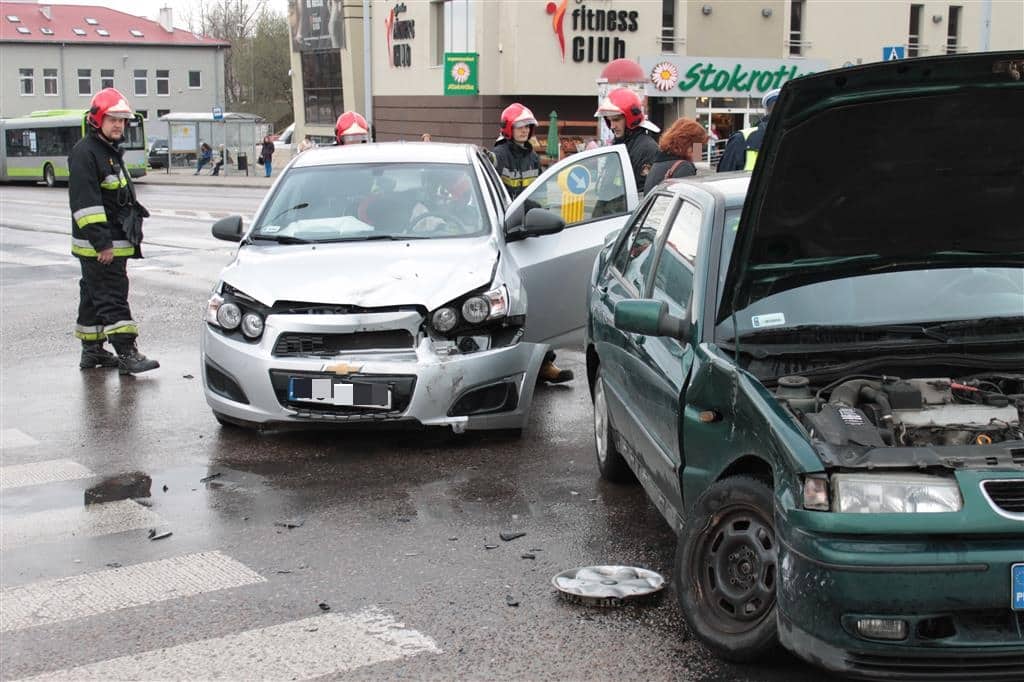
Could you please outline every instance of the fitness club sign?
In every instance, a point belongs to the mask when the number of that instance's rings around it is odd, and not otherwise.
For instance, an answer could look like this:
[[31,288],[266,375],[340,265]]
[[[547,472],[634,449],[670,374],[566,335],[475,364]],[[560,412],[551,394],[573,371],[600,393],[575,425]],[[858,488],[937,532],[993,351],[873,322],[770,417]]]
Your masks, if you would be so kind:
[[567,45],[566,30],[570,31],[569,51],[573,62],[606,63],[626,56],[626,41],[619,35],[637,32],[639,13],[635,10],[596,8],[586,5],[583,0],[560,0],[546,3],[546,13],[552,17],[552,29],[559,45],[562,61],[565,62]]
[[392,8],[385,19],[385,24],[389,66],[394,67],[411,67],[411,45],[407,42],[397,42],[400,41],[409,41],[415,38],[415,20],[398,18],[407,12],[407,6],[403,3],[399,3]]

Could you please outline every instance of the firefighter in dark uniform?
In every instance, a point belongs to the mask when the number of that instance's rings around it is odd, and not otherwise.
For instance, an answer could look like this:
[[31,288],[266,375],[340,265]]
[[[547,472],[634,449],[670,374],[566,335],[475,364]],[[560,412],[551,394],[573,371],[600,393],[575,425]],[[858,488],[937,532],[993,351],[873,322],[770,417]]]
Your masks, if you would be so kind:
[[[80,301],[75,334],[82,342],[81,368],[118,367],[120,374],[135,374],[158,368],[159,363],[142,355],[135,346],[138,329],[128,303],[127,258],[141,257],[141,217],[149,215],[136,201],[120,147],[126,123],[134,114],[124,96],[114,88],[105,88],[93,97],[87,119],[87,134],[74,147],[69,158],[69,195],[72,218],[72,253],[78,258],[81,268]],[[117,358],[104,348],[104,340],[109,340],[117,353]],[[139,229],[129,229],[126,235],[126,224]]]
[[638,194],[642,195],[647,175],[654,163],[659,150],[658,143],[643,126],[645,119],[640,98],[635,92],[626,88],[620,88],[610,92],[600,105],[594,116],[603,117],[615,136],[612,144],[625,144],[630,159]]
[[739,170],[753,170],[772,110],[780,92],[780,89],[774,89],[762,96],[762,104],[766,112],[765,116],[761,119],[756,127],[744,129],[730,136],[725,149],[717,167],[717,172],[723,172]]
[[540,175],[540,159],[528,141],[533,135],[537,122],[531,110],[519,103],[514,103],[504,109],[501,115],[501,126],[500,135],[494,146],[495,164],[497,171],[511,198],[515,198]]

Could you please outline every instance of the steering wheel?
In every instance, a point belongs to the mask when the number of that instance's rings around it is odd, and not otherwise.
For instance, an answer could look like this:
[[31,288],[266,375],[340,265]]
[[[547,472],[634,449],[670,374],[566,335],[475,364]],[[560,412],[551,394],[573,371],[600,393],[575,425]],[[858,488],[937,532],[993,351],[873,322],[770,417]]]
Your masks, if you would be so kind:
[[[435,233],[459,234],[465,231],[465,227],[455,216],[432,211],[428,211],[418,215],[412,219],[408,231],[412,233]],[[431,218],[442,221],[440,225],[420,227],[421,223],[427,218]]]

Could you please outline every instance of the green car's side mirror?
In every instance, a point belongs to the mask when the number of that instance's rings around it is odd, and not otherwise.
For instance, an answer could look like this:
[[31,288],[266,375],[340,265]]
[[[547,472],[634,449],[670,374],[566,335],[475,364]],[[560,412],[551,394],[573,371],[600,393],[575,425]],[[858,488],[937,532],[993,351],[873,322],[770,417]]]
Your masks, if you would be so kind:
[[614,311],[614,324],[617,329],[647,336],[663,336],[670,337],[685,341],[689,333],[690,324],[687,320],[670,314],[666,303],[658,301],[638,299],[626,299],[616,303]]
[[241,216],[233,215],[218,220],[212,227],[212,234],[215,238],[223,240],[237,242],[241,240],[243,233],[243,222]]

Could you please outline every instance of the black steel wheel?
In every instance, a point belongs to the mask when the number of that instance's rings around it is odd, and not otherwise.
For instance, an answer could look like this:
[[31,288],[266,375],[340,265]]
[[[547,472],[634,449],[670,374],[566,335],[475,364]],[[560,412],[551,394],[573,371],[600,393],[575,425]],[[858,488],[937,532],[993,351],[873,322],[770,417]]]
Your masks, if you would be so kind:
[[685,618],[696,636],[724,659],[739,662],[748,662],[763,657],[777,648],[776,591],[778,580],[777,558],[778,552],[773,520],[773,498],[771,488],[762,481],[746,476],[739,476],[716,482],[701,495],[687,521],[678,545],[675,570],[677,595]]

